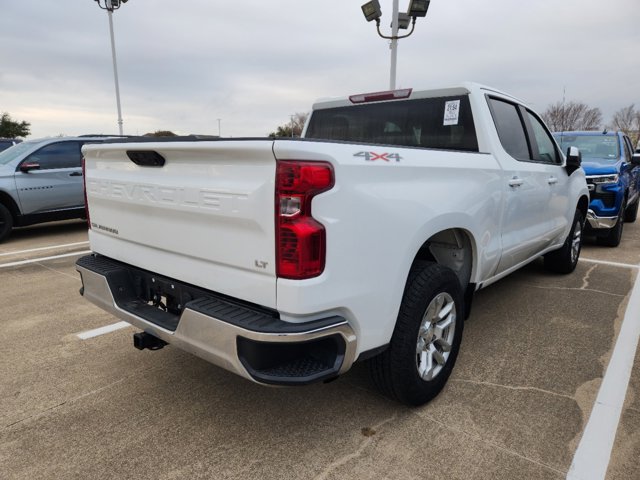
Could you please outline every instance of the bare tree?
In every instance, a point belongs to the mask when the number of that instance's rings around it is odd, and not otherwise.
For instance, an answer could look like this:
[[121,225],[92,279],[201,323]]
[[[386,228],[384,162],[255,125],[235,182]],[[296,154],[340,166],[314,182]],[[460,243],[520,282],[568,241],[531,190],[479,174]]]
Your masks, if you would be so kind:
[[571,101],[569,102],[559,102],[550,105],[542,115],[542,118],[552,131],[589,130],[599,130],[602,124],[602,114],[599,108],[590,108],[586,103]]
[[269,134],[269,137],[300,137],[301,134],[307,119],[309,115],[308,113],[301,113],[297,112],[296,114],[291,116],[291,120],[288,122],[280,126],[278,126],[276,131]]
[[640,139],[640,111],[636,110],[634,104],[622,108],[615,113],[612,119],[612,123],[615,128],[627,134],[635,145]]
[[630,105],[622,108],[616,112],[613,117],[612,122],[616,129],[624,131],[626,133],[633,129],[637,126],[637,114],[635,110],[635,104]]

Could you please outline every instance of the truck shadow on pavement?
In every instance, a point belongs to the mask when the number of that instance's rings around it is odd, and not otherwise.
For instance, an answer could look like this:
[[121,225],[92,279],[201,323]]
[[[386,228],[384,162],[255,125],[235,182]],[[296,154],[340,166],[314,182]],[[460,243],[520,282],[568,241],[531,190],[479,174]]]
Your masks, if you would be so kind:
[[23,241],[46,239],[50,237],[53,239],[59,239],[69,235],[77,235],[87,231],[87,224],[85,220],[70,220],[72,221],[55,222],[35,225],[24,227],[18,227],[14,229],[8,239],[1,244],[3,247]]

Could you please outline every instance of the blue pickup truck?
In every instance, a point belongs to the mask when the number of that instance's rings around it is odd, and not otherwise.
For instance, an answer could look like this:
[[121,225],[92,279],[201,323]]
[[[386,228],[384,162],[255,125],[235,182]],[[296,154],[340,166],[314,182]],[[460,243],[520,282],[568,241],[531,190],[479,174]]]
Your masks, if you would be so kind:
[[624,222],[635,222],[638,210],[640,187],[640,154],[635,153],[629,137],[621,132],[610,132],[604,131],[577,131],[557,132],[553,135],[563,151],[572,146],[578,147],[582,154],[582,167],[585,171],[587,183],[590,193],[590,202],[587,217],[587,228],[595,235],[599,244],[614,247],[620,244]]

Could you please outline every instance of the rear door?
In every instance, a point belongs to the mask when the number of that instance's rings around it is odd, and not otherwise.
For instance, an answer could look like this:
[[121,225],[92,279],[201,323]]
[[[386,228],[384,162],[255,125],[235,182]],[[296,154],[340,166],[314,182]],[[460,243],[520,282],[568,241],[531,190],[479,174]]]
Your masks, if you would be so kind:
[[32,153],[23,160],[20,165],[31,164],[38,167],[23,173],[19,166],[15,174],[15,179],[23,214],[28,214],[82,207],[84,202],[81,163],[81,141],[60,141],[46,145]]

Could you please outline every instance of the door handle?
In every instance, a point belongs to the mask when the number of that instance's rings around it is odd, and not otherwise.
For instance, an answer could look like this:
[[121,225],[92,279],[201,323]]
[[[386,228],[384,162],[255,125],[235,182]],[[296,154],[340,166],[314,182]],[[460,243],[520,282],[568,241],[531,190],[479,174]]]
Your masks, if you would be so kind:
[[508,181],[509,186],[513,188],[520,187],[524,182],[522,179],[516,176],[513,177],[513,178]]
[[552,185],[558,183],[558,179],[559,178],[551,176],[553,177],[549,177],[548,182],[549,185]]
[[83,176],[82,172],[78,172],[76,171],[71,173],[68,175],[74,177],[77,176]]

